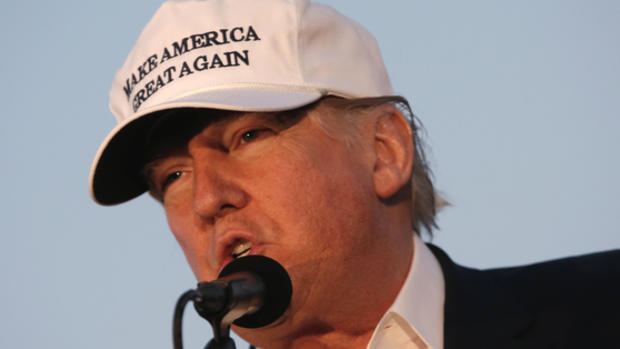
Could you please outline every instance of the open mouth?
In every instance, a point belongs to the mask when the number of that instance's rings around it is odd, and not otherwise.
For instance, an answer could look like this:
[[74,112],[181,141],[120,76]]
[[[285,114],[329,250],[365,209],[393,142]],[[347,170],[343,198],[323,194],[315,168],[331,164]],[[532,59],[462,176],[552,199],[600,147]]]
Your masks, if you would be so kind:
[[252,244],[250,241],[244,240],[239,240],[234,243],[232,248],[231,251],[231,258],[236,259],[244,256],[249,255],[249,254],[252,248]]

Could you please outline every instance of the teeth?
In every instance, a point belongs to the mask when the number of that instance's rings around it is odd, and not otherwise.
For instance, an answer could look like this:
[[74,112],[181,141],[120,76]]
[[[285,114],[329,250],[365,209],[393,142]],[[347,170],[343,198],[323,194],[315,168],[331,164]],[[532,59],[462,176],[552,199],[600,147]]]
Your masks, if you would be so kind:
[[248,241],[237,241],[233,247],[231,252],[231,256],[236,259],[243,256],[248,255],[252,247],[252,243]]

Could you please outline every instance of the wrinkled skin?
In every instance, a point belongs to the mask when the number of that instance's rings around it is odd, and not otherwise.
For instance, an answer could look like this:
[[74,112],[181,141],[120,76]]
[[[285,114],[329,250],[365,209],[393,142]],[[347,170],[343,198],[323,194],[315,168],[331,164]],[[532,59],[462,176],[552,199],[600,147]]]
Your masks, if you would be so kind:
[[[252,330],[235,328],[236,332],[259,347],[276,348],[365,347],[375,326],[396,295],[407,273],[413,253],[407,186],[412,161],[411,134],[402,114],[390,106],[381,107],[360,118],[359,132],[352,140],[340,135],[352,131],[333,114],[337,112],[320,104],[292,122],[281,122],[263,114],[251,113],[219,118],[188,138],[164,146],[165,152],[149,165],[151,180],[160,194],[169,224],[198,280],[207,281],[215,279],[222,268],[232,260],[231,250],[238,241],[252,241],[251,254],[261,254],[279,261],[290,273],[294,291],[290,308],[280,320],[264,328]],[[326,132],[324,124],[329,124],[332,132]]]

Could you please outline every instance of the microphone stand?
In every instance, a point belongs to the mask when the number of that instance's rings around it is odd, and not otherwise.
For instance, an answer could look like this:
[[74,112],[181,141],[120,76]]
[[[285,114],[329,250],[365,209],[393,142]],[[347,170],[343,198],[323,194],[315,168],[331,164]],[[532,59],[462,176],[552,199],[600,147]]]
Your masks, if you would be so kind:
[[[221,326],[221,319],[208,319],[213,329],[214,333],[214,338],[209,341],[205,347],[205,349],[237,349],[233,340],[229,335],[230,331],[230,325],[226,326]],[[219,327],[219,331],[215,329]],[[218,327],[218,321],[220,324]]]
[[197,313],[209,322],[213,331],[213,339],[206,344],[205,349],[236,349],[235,343],[230,337],[230,329],[233,322],[240,327],[249,328],[258,328],[273,323],[285,312],[290,303],[292,292],[292,283],[285,269],[275,261],[265,256],[251,255],[236,259],[225,267],[215,281],[199,283],[197,289],[188,290],[179,297],[175,308],[173,320],[173,344],[175,349],[183,349],[182,338],[182,320],[184,309],[188,302],[193,301]]
[[198,305],[200,304],[221,303],[221,298],[226,296],[225,292],[218,287],[212,287],[209,300],[203,299],[203,295],[196,290],[190,290],[184,293],[178,300],[175,309],[173,320],[173,344],[175,349],[183,349],[182,338],[182,319],[185,307],[189,301],[193,301],[197,312],[210,323],[213,331],[213,338],[206,344],[205,349],[236,349],[234,341],[230,336],[230,329],[232,321],[231,316],[227,316],[228,310],[225,308],[218,311],[210,311]]
[[[235,343],[230,336],[230,330],[232,322],[237,318],[235,312],[231,312],[229,307],[222,307],[221,305],[226,303],[228,286],[225,282],[218,281],[209,283],[202,283],[198,285],[199,295],[194,301],[194,307],[199,315],[208,321],[212,328],[213,332],[213,339],[210,340],[205,347],[205,349],[236,349]],[[209,298],[205,298],[207,295]]]

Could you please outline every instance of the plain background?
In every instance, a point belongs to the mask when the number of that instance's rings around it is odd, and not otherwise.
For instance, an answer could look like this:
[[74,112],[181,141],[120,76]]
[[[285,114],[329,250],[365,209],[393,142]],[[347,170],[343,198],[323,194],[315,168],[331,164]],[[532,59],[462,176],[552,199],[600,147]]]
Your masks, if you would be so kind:
[[[330,4],[364,25],[377,37],[396,91],[407,97],[426,128],[429,154],[437,186],[453,204],[439,215],[439,226],[434,242],[447,250],[457,262],[474,267],[492,267],[527,263],[564,256],[620,247],[619,183],[620,117],[620,2],[599,0],[449,1],[361,1],[339,0]],[[4,1],[0,15],[1,68],[0,186],[0,348],[171,348],[171,312],[178,295],[196,284],[156,202],[144,196],[127,204],[108,208],[96,206],[88,197],[87,182],[90,163],[101,141],[116,123],[107,108],[108,90],[115,70],[120,67],[140,31],[159,5],[159,1]],[[188,310],[185,330],[186,348],[202,348],[212,334],[205,323]]]

